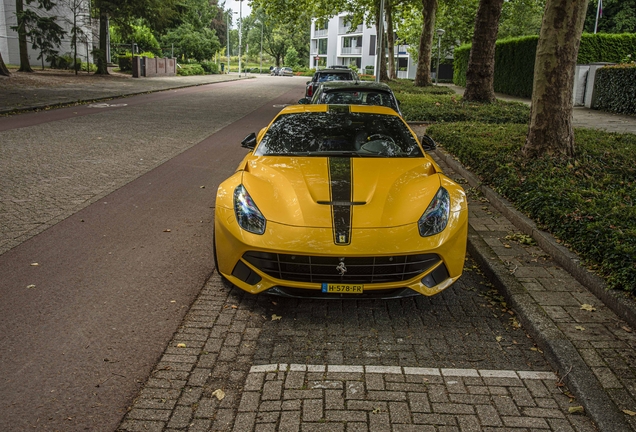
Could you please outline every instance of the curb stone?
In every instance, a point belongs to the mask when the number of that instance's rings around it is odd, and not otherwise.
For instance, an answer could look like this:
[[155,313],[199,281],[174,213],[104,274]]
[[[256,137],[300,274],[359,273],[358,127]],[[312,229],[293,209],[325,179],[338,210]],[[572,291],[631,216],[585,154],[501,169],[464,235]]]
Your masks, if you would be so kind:
[[[543,350],[548,361],[558,372],[561,379],[577,396],[586,412],[602,431],[632,431],[619,409],[609,397],[575,347],[548,316],[545,311],[529,294],[503,264],[493,250],[475,230],[469,226],[468,241],[468,251],[482,268],[487,276],[504,296],[507,301],[518,314],[524,326]],[[438,148],[435,152],[453,170],[466,179],[470,185],[480,190],[491,203],[498,210],[525,234],[534,236],[541,232],[542,239],[556,246],[545,250],[550,254],[563,248],[548,234],[539,231],[534,223],[514,209],[512,205],[503,199],[491,189],[485,186],[449,154]],[[523,222],[523,228],[516,224]],[[537,240],[539,247],[544,246]]]

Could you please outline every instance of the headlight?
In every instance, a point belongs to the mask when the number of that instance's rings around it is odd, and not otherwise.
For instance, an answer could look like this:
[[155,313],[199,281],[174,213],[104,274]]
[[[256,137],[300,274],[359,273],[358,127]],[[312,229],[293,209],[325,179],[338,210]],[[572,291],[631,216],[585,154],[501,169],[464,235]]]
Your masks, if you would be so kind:
[[234,209],[236,218],[238,223],[241,228],[249,232],[262,235],[265,231],[266,221],[262,214],[243,185],[239,185],[235,190],[234,195]]
[[423,237],[431,236],[439,233],[445,229],[449,218],[450,208],[450,199],[448,191],[441,187],[418,222],[419,233]]

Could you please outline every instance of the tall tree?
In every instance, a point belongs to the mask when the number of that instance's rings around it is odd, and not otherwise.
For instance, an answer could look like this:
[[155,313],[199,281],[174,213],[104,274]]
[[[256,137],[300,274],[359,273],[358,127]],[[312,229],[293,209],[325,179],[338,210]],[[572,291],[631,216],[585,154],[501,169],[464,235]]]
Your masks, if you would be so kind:
[[494,80],[495,46],[497,38],[498,26],[502,8],[503,0],[481,0],[476,14],[475,27],[466,75],[466,89],[463,96],[464,100],[479,102],[491,103],[496,100],[493,84]]
[[573,91],[574,73],[587,7],[588,0],[548,0],[543,20],[536,53],[530,125],[523,151],[526,156],[534,157],[546,154],[572,157],[575,153],[574,134],[572,125]]
[[1,53],[0,54],[0,75],[5,76],[9,76],[11,75],[3,60]]
[[437,0],[422,0],[422,5],[423,25],[419,43],[418,62],[414,84],[416,86],[428,86],[432,85],[430,69],[432,54],[432,46],[434,34],[435,17],[438,5]]
[[23,0],[16,0],[16,15],[18,18],[18,24],[16,30],[18,34],[18,38],[20,61],[20,66],[18,71],[23,72],[33,72],[29,61],[27,39],[27,30],[24,21],[19,18],[24,12],[24,4]]
[[[30,66],[27,43],[27,36],[32,38],[36,36],[49,38],[50,40],[46,43],[47,47],[53,42],[58,41],[62,38],[65,32],[56,22],[57,16],[41,16],[32,8],[25,9],[23,0],[16,0],[16,10],[17,26],[11,28],[18,33],[20,59],[20,66],[19,71],[26,72],[34,72]],[[49,0],[26,0],[26,5],[36,2],[37,6],[36,9],[43,9],[49,12],[56,4]],[[35,49],[41,45],[36,43]]]

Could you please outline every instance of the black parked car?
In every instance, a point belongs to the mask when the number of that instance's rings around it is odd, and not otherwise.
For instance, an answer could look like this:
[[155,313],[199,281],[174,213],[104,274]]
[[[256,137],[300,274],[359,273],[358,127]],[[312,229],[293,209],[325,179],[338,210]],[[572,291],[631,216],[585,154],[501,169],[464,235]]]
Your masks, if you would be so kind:
[[348,68],[342,66],[340,67],[331,67],[319,70],[314,73],[312,80],[307,82],[305,97],[311,98],[320,83],[332,81],[357,81],[358,79],[356,72]]
[[339,81],[328,82],[320,83],[315,90],[312,98],[306,98],[299,100],[299,104],[336,104],[359,105],[375,105],[390,107],[402,116],[398,102],[388,84],[364,81],[347,82]]

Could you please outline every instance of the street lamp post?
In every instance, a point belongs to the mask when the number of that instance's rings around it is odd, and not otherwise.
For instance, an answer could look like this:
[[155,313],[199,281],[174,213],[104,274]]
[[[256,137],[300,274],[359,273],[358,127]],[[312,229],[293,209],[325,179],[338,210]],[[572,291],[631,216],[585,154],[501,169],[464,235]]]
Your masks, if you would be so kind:
[[262,73],[263,52],[263,23],[261,20],[261,35],[260,54],[260,65],[259,72]]
[[436,30],[436,32],[438,36],[438,55],[436,71],[435,82],[436,86],[438,84],[439,70],[440,61],[441,45],[441,39],[442,35],[446,32],[441,28]]
[[230,44],[229,33],[230,35],[229,28],[229,18],[230,14],[228,12],[227,16],[226,33],[226,42],[227,48],[226,46],[227,62],[227,72],[229,75],[230,61]]
[[238,65],[239,71],[239,77],[241,77],[241,64],[242,66],[241,58],[241,54],[242,34],[242,0],[239,0],[239,50],[239,54],[238,52],[239,58],[239,67]]

